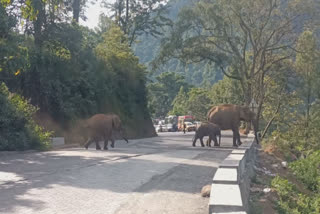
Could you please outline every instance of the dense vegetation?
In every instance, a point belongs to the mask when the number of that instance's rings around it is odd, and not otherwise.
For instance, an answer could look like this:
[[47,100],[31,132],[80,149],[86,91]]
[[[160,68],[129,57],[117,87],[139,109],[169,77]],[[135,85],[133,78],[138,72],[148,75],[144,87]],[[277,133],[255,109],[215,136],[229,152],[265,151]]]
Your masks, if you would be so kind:
[[[157,37],[153,37],[148,34],[142,34],[137,38],[137,42],[133,44],[133,49],[135,53],[139,58],[141,62],[145,64],[152,71],[148,76],[155,81],[157,76],[164,72],[172,72],[177,73],[185,78],[186,82],[191,85],[200,86],[206,86],[211,87],[214,83],[223,78],[222,72],[214,65],[210,63],[206,62],[199,62],[185,63],[176,58],[173,58],[166,63],[159,66],[155,69],[152,69],[152,62],[158,54],[161,49],[161,40]],[[194,4],[195,0],[170,0],[168,3],[168,12],[166,16],[174,22],[177,18],[179,13],[184,7],[189,6]],[[162,34],[167,35],[171,32],[171,25],[164,27],[160,30]]]
[[[138,15],[131,4],[126,13],[128,24],[106,17],[102,17],[99,30],[95,31],[79,26],[78,22],[83,13],[83,9],[87,1],[75,1],[73,5],[66,1],[50,1],[32,0],[23,2],[6,0],[0,0],[0,79],[16,97],[24,96],[19,102],[13,102],[9,92],[2,92],[3,105],[7,108],[2,108],[1,137],[7,139],[0,141],[0,149],[23,149],[37,146],[40,140],[45,145],[48,140],[41,136],[46,134],[39,131],[37,136],[35,130],[39,128],[30,124],[32,120],[30,115],[36,111],[30,104],[40,109],[34,118],[50,130],[54,129],[58,135],[70,133],[73,126],[78,119],[88,117],[96,113],[102,113],[113,112],[119,114],[125,125],[129,136],[133,137],[155,135],[147,107],[146,69],[139,61],[130,48],[130,42],[141,31],[148,31],[153,32],[153,24],[162,24],[154,21],[147,15],[153,11],[142,11]],[[138,17],[143,26],[136,29],[134,35],[127,29],[130,21]],[[23,99],[30,100],[23,105],[28,106],[26,115],[21,114]],[[9,121],[16,121],[20,128],[17,132],[12,129],[15,125]],[[158,4],[154,1],[145,1],[144,4]],[[28,142],[31,138],[38,138],[36,140]],[[31,145],[22,147],[20,144]],[[135,5],[137,8],[142,5]],[[71,137],[66,135],[67,139]]]
[[32,116],[35,112],[36,108],[30,104],[20,96],[16,94],[11,94],[3,82],[0,86],[0,124],[1,128],[0,137],[0,150],[23,150],[32,148],[41,149],[45,149],[49,148],[50,144],[50,133],[45,131],[32,120]]
[[319,213],[319,169],[320,164],[319,153],[320,145],[319,141],[320,115],[320,95],[319,91],[320,73],[319,7],[319,0],[297,0],[293,1],[265,0],[232,0],[226,1],[222,0],[210,1],[203,0],[183,9],[180,13],[171,30],[162,41],[160,51],[153,63],[155,68],[170,63],[172,59],[179,59],[182,64],[195,63],[209,64],[224,74],[224,79],[211,86],[197,83],[201,88],[187,87],[181,87],[175,90],[176,97],[172,100],[170,114],[186,114],[190,112],[200,119],[205,119],[206,110],[213,105],[223,103],[229,103],[249,105],[254,99],[257,103],[256,110],[264,145],[272,148],[285,159],[291,162],[289,169],[301,183],[304,188],[296,188],[285,178],[277,177],[272,183],[279,197],[278,209],[280,213]]

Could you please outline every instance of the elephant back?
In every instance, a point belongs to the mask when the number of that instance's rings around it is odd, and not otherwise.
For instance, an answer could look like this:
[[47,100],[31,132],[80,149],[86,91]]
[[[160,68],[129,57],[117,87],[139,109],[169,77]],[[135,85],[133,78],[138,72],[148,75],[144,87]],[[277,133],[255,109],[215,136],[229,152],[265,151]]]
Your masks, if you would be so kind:
[[239,106],[231,104],[222,104],[224,105],[220,105],[212,107],[209,111],[207,115],[208,115],[208,121],[212,123],[217,124],[222,130],[231,129],[235,124],[239,123]]

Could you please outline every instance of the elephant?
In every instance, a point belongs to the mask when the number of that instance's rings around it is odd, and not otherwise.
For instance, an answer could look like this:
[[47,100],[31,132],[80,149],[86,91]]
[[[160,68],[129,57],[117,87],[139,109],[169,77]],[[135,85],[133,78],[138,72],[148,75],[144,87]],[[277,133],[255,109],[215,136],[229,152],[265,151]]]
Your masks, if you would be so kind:
[[[203,137],[205,136],[209,136],[209,138],[207,142],[206,141],[206,146],[211,147],[211,140],[215,141],[214,142],[214,146],[220,146],[221,140],[221,131],[219,126],[215,124],[208,122],[203,122],[205,123],[201,123],[201,124],[197,130],[196,129],[195,135],[193,139],[193,144],[192,144],[195,148],[195,146],[197,139],[200,139],[201,145],[203,148],[204,146],[203,141]],[[219,145],[217,141],[217,140],[217,136],[219,136]]]
[[230,104],[224,104],[222,105],[214,106],[208,111],[207,116],[208,121],[216,124],[220,126],[221,130],[225,130],[230,129],[233,131],[233,146],[237,147],[243,143],[240,140],[240,136],[239,131],[240,121],[252,122],[252,123],[254,127],[255,138],[257,143],[259,143],[257,135],[257,131],[258,126],[257,121],[255,118],[256,116],[254,112],[250,111],[249,107],[245,106],[236,105]]
[[101,150],[99,143],[100,139],[104,141],[104,150],[108,150],[108,143],[109,139],[112,143],[111,142],[111,147],[114,148],[114,141],[115,143],[114,135],[117,131],[123,139],[128,143],[128,141],[123,135],[123,130],[121,121],[118,115],[109,113],[111,114],[96,114],[94,115],[90,118],[85,121],[83,126],[86,130],[85,131],[88,138],[88,139],[84,146],[87,150],[91,143],[95,142],[96,144],[96,148],[97,150]]

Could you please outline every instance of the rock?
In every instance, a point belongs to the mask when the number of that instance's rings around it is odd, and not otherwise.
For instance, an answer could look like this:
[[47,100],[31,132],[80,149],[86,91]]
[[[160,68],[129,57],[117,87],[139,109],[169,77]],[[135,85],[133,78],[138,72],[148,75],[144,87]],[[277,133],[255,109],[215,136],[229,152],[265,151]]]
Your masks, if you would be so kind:
[[262,169],[255,166],[254,165],[254,169],[259,172],[264,172],[262,173],[266,172]]
[[286,161],[282,161],[284,162],[281,162],[281,164],[283,168],[287,168],[288,167],[288,163]]
[[280,166],[277,164],[272,164],[273,169],[274,168],[278,168]]
[[269,193],[271,190],[271,188],[264,188],[263,191],[265,193]]
[[205,187],[204,185],[201,191],[201,196],[204,197],[209,197],[210,195],[211,189],[211,185],[206,185]]
[[274,177],[277,175],[273,173],[270,172],[272,171],[267,170],[266,169],[265,174],[269,176]]
[[251,187],[250,190],[250,192],[260,192],[263,190],[261,188],[255,187]]

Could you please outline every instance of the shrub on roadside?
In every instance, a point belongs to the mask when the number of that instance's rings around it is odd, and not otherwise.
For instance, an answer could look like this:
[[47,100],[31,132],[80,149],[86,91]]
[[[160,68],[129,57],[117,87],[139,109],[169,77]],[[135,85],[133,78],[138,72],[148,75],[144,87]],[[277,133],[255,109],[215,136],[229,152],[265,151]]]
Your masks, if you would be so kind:
[[316,151],[304,159],[301,159],[290,164],[290,168],[301,182],[306,185],[306,186],[309,190],[314,191],[320,193],[320,151]]
[[287,180],[277,176],[272,180],[271,185],[275,190],[279,196],[279,200],[277,202],[277,207],[278,213],[283,214],[316,214],[320,213],[320,193],[310,193],[310,195],[305,194],[300,192],[296,187],[296,186]]
[[18,150],[35,149],[39,149],[43,150],[48,148],[50,145],[50,133],[45,131],[32,120],[32,115],[36,112],[37,108],[33,106],[19,95],[10,93],[8,89],[3,82],[0,86],[0,150],[5,150],[9,151]]

